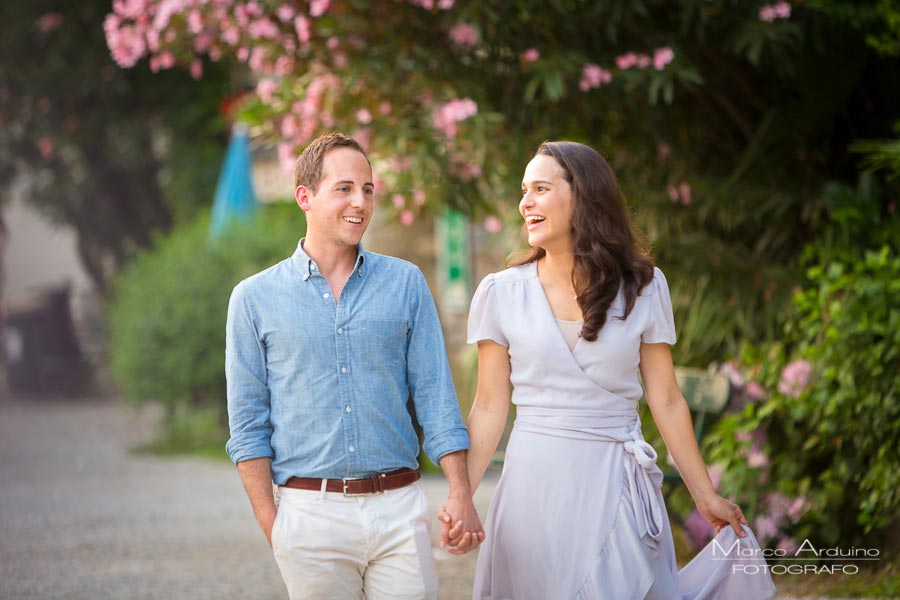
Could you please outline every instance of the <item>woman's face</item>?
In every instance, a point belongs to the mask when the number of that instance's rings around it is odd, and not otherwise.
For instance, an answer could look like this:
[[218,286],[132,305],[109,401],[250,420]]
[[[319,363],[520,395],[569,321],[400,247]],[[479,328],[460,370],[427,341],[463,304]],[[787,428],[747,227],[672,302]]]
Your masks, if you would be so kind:
[[522,183],[522,198],[519,204],[519,211],[525,220],[528,242],[531,247],[540,247],[551,253],[560,252],[571,252],[573,247],[572,226],[571,226],[574,209],[574,200],[570,184],[566,181],[563,169],[556,159],[547,155],[537,155],[527,164]]

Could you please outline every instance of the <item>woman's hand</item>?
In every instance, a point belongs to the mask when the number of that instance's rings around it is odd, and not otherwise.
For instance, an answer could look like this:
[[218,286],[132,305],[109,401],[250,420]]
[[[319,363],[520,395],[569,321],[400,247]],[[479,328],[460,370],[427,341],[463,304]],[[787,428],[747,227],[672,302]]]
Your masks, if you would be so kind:
[[741,525],[749,525],[740,508],[734,503],[716,494],[714,494],[707,500],[697,503],[697,508],[700,513],[713,527],[717,534],[726,526],[731,525],[739,537],[745,537],[746,533],[742,529]]

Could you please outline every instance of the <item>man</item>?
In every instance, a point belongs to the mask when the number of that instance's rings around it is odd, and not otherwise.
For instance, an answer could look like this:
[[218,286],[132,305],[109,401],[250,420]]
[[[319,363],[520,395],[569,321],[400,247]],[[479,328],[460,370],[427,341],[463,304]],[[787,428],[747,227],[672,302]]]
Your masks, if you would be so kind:
[[364,251],[360,241],[373,215],[373,170],[361,146],[351,138],[334,132],[315,139],[298,158],[295,171],[295,198],[307,219],[307,232],[290,258],[237,284],[230,299],[226,329],[226,366],[231,437],[226,448],[238,469],[260,527],[269,542],[292,600],[333,598],[400,599],[437,598],[437,581],[429,538],[430,517],[424,493],[416,486],[418,441],[406,406],[410,394],[425,435],[425,451],[443,470],[451,488],[446,506],[462,549],[475,547],[484,535],[472,502],[466,468],[467,432],[460,417],[435,305],[420,270],[408,262]]

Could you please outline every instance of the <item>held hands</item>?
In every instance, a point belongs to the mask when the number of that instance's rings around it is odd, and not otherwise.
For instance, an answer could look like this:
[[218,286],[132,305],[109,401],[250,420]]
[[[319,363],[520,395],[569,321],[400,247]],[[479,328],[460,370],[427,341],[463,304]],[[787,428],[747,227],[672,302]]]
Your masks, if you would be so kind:
[[478,547],[485,537],[482,525],[471,499],[467,497],[455,497],[451,495],[448,499],[438,510],[437,517],[442,525],[440,537],[440,544],[442,548],[449,547],[448,551],[452,554],[459,555],[464,554]]
[[736,504],[716,494],[714,494],[707,499],[697,503],[697,508],[700,513],[713,527],[717,535],[726,526],[731,525],[739,537],[745,537],[746,533],[742,529],[741,525],[749,525],[741,510]]

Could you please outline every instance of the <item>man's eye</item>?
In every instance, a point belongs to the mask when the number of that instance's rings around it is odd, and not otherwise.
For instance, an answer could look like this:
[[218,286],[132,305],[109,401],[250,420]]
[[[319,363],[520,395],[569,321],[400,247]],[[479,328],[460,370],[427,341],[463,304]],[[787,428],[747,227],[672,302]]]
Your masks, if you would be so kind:
[[339,191],[344,192],[349,192],[350,190],[349,186],[342,186],[338,188]]

